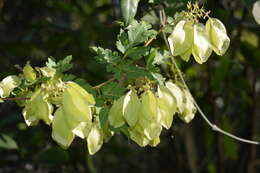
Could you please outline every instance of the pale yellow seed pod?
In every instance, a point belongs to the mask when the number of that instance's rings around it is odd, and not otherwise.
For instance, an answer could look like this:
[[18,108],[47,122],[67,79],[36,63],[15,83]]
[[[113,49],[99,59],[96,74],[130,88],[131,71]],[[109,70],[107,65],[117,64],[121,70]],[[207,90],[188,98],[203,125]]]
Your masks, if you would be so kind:
[[227,50],[229,46],[230,42],[230,40],[228,36],[227,35],[226,29],[223,23],[219,20],[215,18],[209,18],[207,22],[206,23],[206,30],[209,36],[212,47],[212,48],[217,55],[224,55]]
[[52,124],[52,136],[53,140],[57,142],[61,147],[65,148],[65,149],[69,147],[74,139],[75,135],[74,135],[69,127],[64,115],[62,107],[61,107],[56,110]]
[[139,121],[139,122],[143,128],[144,130],[144,135],[150,140],[152,140],[160,136],[162,129],[162,127],[160,123],[156,122],[151,122],[141,118]]
[[185,107],[183,113],[178,116],[185,122],[188,123],[195,117],[196,109],[195,105],[194,105],[192,97],[188,91],[184,90],[183,92],[185,97],[185,101],[184,106]]
[[140,108],[141,118],[142,118],[148,121],[153,122],[157,122],[159,123],[161,119],[160,115],[158,113],[158,109],[157,100],[155,96],[152,91],[148,90],[142,95],[141,100],[141,110]]
[[39,120],[43,120],[45,123],[49,125],[52,121],[53,117],[52,114],[53,110],[53,106],[47,101],[48,95],[45,93],[40,89],[38,89],[38,90],[34,92],[30,100],[26,102],[25,106],[23,110],[23,114],[25,121],[28,126],[36,125],[37,124]]
[[182,113],[184,110],[184,100],[183,91],[178,87],[179,86],[175,84],[170,81],[169,81],[165,83],[166,87],[168,88],[171,93],[175,98],[177,106],[177,111],[178,113]]
[[160,138],[158,137],[150,141],[149,145],[152,147],[156,147],[160,142]]
[[115,127],[113,128],[118,128],[124,125],[125,123],[125,121],[123,115],[123,105],[125,96],[122,96],[122,97],[115,101],[109,112],[108,119],[109,122],[111,126]]
[[31,66],[29,62],[27,62],[27,63],[23,69],[23,74],[26,80],[28,80],[30,82],[34,82],[36,79],[36,72]]
[[192,49],[192,54],[195,59],[197,63],[201,64],[207,61],[212,52],[211,45],[209,40],[209,36],[207,32],[206,31],[205,27],[203,24],[199,23],[200,24],[194,24],[193,30],[194,30],[193,44]]
[[193,30],[192,23],[188,22],[184,20],[180,20],[182,21],[179,21],[173,30],[172,34],[168,37],[168,40],[171,52],[175,57],[184,53],[189,49],[191,48],[193,39]]
[[150,141],[144,134],[143,131],[144,131],[141,125],[137,123],[135,127],[129,130],[129,135],[131,139],[139,145],[139,146],[144,147],[148,145]]
[[8,76],[1,81],[0,84],[0,97],[3,98],[8,97],[14,89],[20,85],[21,84],[21,80],[18,76],[12,75],[10,76]]
[[123,107],[123,115],[126,121],[130,127],[134,127],[137,122],[140,114],[141,103],[138,97],[135,92],[136,91],[130,90],[126,95],[124,98]]
[[168,88],[162,85],[159,85],[157,90],[158,92],[158,97],[157,101],[158,105],[158,114],[160,114],[161,118],[161,122],[162,126],[168,129],[170,128],[173,120],[174,113],[176,112],[177,106],[176,100],[175,98],[169,90]]
[[64,91],[62,100],[63,110],[65,117],[69,125],[69,126],[74,134],[82,138],[85,138],[88,134],[89,125],[91,124],[92,120],[92,113],[91,108],[94,103],[94,97],[74,82],[67,82],[65,91]]
[[98,123],[93,123],[91,130],[87,138],[87,142],[89,154],[92,155],[96,153],[96,152],[100,150],[103,144],[103,134],[102,130],[99,126]]

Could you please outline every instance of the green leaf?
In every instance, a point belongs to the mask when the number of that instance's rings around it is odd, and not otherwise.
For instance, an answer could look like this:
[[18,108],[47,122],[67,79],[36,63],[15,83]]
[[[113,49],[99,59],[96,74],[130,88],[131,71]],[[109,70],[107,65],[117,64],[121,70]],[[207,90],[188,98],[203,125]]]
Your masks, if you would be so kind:
[[142,57],[147,55],[149,50],[149,48],[147,47],[132,47],[134,48],[130,48],[126,53],[126,56],[131,58],[133,60],[137,60],[142,58]]
[[151,74],[155,80],[157,80],[160,85],[164,85],[163,84],[165,80],[165,78],[159,73],[157,73],[151,72]]
[[100,110],[99,115],[100,126],[102,129],[105,125],[108,119],[109,108],[108,107],[104,107]]
[[11,149],[18,149],[18,147],[14,139],[13,140],[10,136],[3,134],[1,134],[0,137],[0,148]]
[[53,57],[49,57],[47,63],[46,61],[46,65],[47,67],[55,69],[57,65],[55,59]]
[[126,50],[127,50],[129,45],[128,34],[121,29],[120,32],[121,33],[117,36],[118,40],[116,43],[117,48],[120,52],[124,54]]
[[62,73],[71,69],[72,67],[71,61],[72,59],[72,55],[70,55],[66,57],[62,60],[61,60],[56,63],[55,59],[53,57],[49,57],[48,60],[48,62],[46,62],[46,66],[50,68],[55,69],[58,71],[56,72]]
[[254,3],[252,13],[256,22],[259,24],[260,24],[260,0],[259,0]]
[[104,49],[100,47],[91,47],[92,50],[97,54],[96,59],[99,63],[104,64],[106,63],[116,65],[116,63],[118,63],[121,59],[121,58],[118,53],[119,52],[113,52],[109,49]]
[[64,59],[59,61],[56,66],[57,72],[62,72],[60,73],[67,71],[71,69],[73,65],[71,64],[72,56],[73,55],[70,55],[64,58]]
[[102,94],[105,97],[103,98],[110,99],[116,99],[122,96],[122,94],[123,96],[126,89],[119,86],[119,84],[115,82],[110,82],[112,83],[107,84],[101,88]]
[[123,17],[126,24],[126,25],[130,23],[134,18],[136,14],[138,6],[139,0],[121,0],[121,8]]
[[129,26],[127,28],[128,30],[128,34],[129,44],[131,44],[131,47],[135,46],[146,41],[151,37],[155,37],[156,33],[156,31],[155,30],[151,30],[151,25],[143,21],[142,20],[139,24],[137,21],[133,20]]

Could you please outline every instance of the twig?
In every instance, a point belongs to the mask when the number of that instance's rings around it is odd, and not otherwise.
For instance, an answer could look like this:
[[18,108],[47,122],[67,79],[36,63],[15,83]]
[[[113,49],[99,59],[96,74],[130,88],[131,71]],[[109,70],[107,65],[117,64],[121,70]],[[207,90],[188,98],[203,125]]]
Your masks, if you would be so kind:
[[[256,145],[260,145],[260,142],[251,140],[246,140],[248,139],[241,138],[219,128],[217,125],[212,123],[207,117],[204,113],[199,106],[191,93],[189,88],[186,83],[180,70],[171,52],[171,59],[173,64],[176,69],[179,76],[185,88],[190,94],[195,106],[196,107],[198,111],[201,116],[205,121],[212,129],[214,131],[221,133],[234,139],[242,142]],[[163,21],[161,22],[163,26],[165,25],[164,20],[165,22],[165,13],[163,8],[161,11],[160,9],[160,19]],[[167,40],[166,36],[164,32],[162,32],[164,40],[166,44],[168,49],[170,50],[169,44]]]
[[2,100],[7,101],[11,101],[24,100],[29,100],[31,98],[25,98],[27,97],[23,98],[18,98],[20,97],[16,98],[1,98]]
[[116,78],[112,78],[98,85],[93,87],[94,89],[98,89],[110,82],[114,81],[115,79]]

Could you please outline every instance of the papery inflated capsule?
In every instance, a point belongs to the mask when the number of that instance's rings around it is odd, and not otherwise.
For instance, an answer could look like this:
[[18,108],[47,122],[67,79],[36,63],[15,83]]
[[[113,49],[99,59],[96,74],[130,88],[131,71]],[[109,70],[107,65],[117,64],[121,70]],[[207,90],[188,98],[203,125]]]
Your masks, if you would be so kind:
[[206,30],[209,35],[210,40],[211,42],[212,48],[216,54],[221,55],[225,54],[229,46],[230,42],[230,40],[228,36],[227,35],[226,29],[223,23],[219,20],[215,18],[209,18],[206,24]]
[[148,145],[150,141],[143,133],[143,129],[141,125],[137,123],[137,125],[133,128],[129,130],[129,135],[130,135],[129,137],[140,146],[143,147],[147,146]]
[[54,116],[52,124],[52,137],[54,141],[55,141],[61,146],[66,149],[67,148],[70,146],[75,136],[72,132],[70,128],[69,127],[64,115],[62,107],[61,107],[57,109],[54,115]]
[[209,36],[207,32],[206,31],[205,27],[203,24],[199,23],[200,24],[194,24],[193,30],[194,30],[193,42],[192,49],[192,54],[196,61],[197,62],[200,64],[201,64],[207,61],[212,52],[211,45],[209,40]]
[[158,92],[158,97],[157,101],[158,105],[158,114],[160,114],[161,118],[161,122],[162,126],[168,129],[170,128],[173,120],[174,113],[176,112],[177,106],[176,100],[172,94],[167,87],[163,86],[164,85],[159,85],[157,90]]
[[23,74],[26,80],[31,81],[29,82],[34,82],[36,79],[36,72],[31,66],[29,62],[27,62],[27,63],[23,69]]
[[47,101],[48,95],[48,94],[44,92],[40,89],[38,89],[38,90],[34,92],[30,100],[26,102],[25,106],[23,110],[23,114],[25,121],[28,126],[35,125],[37,124],[39,120],[43,120],[45,123],[49,125],[52,121],[53,117],[52,114],[53,110],[53,106]]
[[165,83],[166,87],[168,88],[171,93],[175,98],[177,106],[177,110],[180,114],[181,113],[184,111],[184,100],[183,91],[178,87],[179,86],[169,81]]
[[156,147],[160,142],[160,137],[158,137],[150,141],[149,145],[152,147]]
[[136,91],[130,90],[126,95],[124,98],[123,107],[123,115],[126,121],[130,127],[134,126],[137,122],[139,117],[141,105],[141,103],[138,97],[135,92]]
[[156,122],[152,122],[145,119],[142,119],[142,117],[139,121],[140,125],[142,126],[144,131],[143,132],[146,137],[150,140],[152,140],[160,136],[162,129],[162,127],[160,123]]
[[101,148],[103,144],[103,134],[102,130],[99,126],[98,123],[93,123],[91,130],[89,133],[88,137],[87,138],[87,142],[89,154],[92,155],[96,153]]
[[141,107],[140,111],[142,118],[143,118],[149,121],[153,122],[157,122],[159,123],[161,119],[160,115],[158,113],[158,109],[157,100],[155,96],[152,92],[152,91],[149,90],[144,93],[143,94],[141,98]]
[[122,97],[115,101],[109,112],[108,119],[109,122],[111,126],[115,127],[113,128],[118,128],[124,125],[125,123],[125,121],[123,117],[123,107],[124,97],[126,96],[122,96]]
[[92,120],[92,115],[91,106],[95,103],[94,100],[93,96],[86,91],[78,85],[75,83],[71,82],[67,82],[65,92],[64,90],[62,102],[64,115],[69,125],[69,126],[74,134],[82,138],[85,138],[88,134],[88,124],[91,124]]
[[182,21],[179,21],[173,30],[172,34],[169,36],[168,40],[171,51],[171,52],[175,57],[184,53],[189,49],[190,49],[192,45],[193,35],[193,30],[192,23],[184,20],[180,20]]
[[14,89],[20,85],[21,84],[21,80],[18,76],[12,75],[10,76],[8,76],[1,81],[0,84],[0,97],[3,98],[8,97]]
[[184,90],[183,92],[185,97],[184,110],[179,116],[184,122],[189,123],[194,117],[196,112],[196,108],[193,102],[193,101],[192,97],[188,91]]

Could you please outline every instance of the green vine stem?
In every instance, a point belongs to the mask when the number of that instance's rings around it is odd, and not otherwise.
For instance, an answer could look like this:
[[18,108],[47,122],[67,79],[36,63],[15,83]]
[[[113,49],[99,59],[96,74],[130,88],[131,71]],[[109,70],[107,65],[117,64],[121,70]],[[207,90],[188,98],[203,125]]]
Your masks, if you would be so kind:
[[[173,64],[176,69],[179,76],[183,85],[185,88],[190,94],[194,103],[194,104],[198,111],[200,115],[203,119],[212,129],[212,130],[220,133],[230,137],[238,141],[255,145],[260,145],[260,142],[251,140],[248,140],[234,135],[220,128],[215,124],[210,121],[199,106],[198,104],[191,93],[191,92],[185,81],[180,69],[177,64],[175,60],[173,55],[171,53],[171,60]],[[164,27],[166,22],[166,17],[165,12],[163,8],[161,8],[159,12],[161,24],[163,28]],[[170,50],[169,43],[168,43],[166,35],[164,31],[162,31],[163,37],[169,51],[171,52]]]

